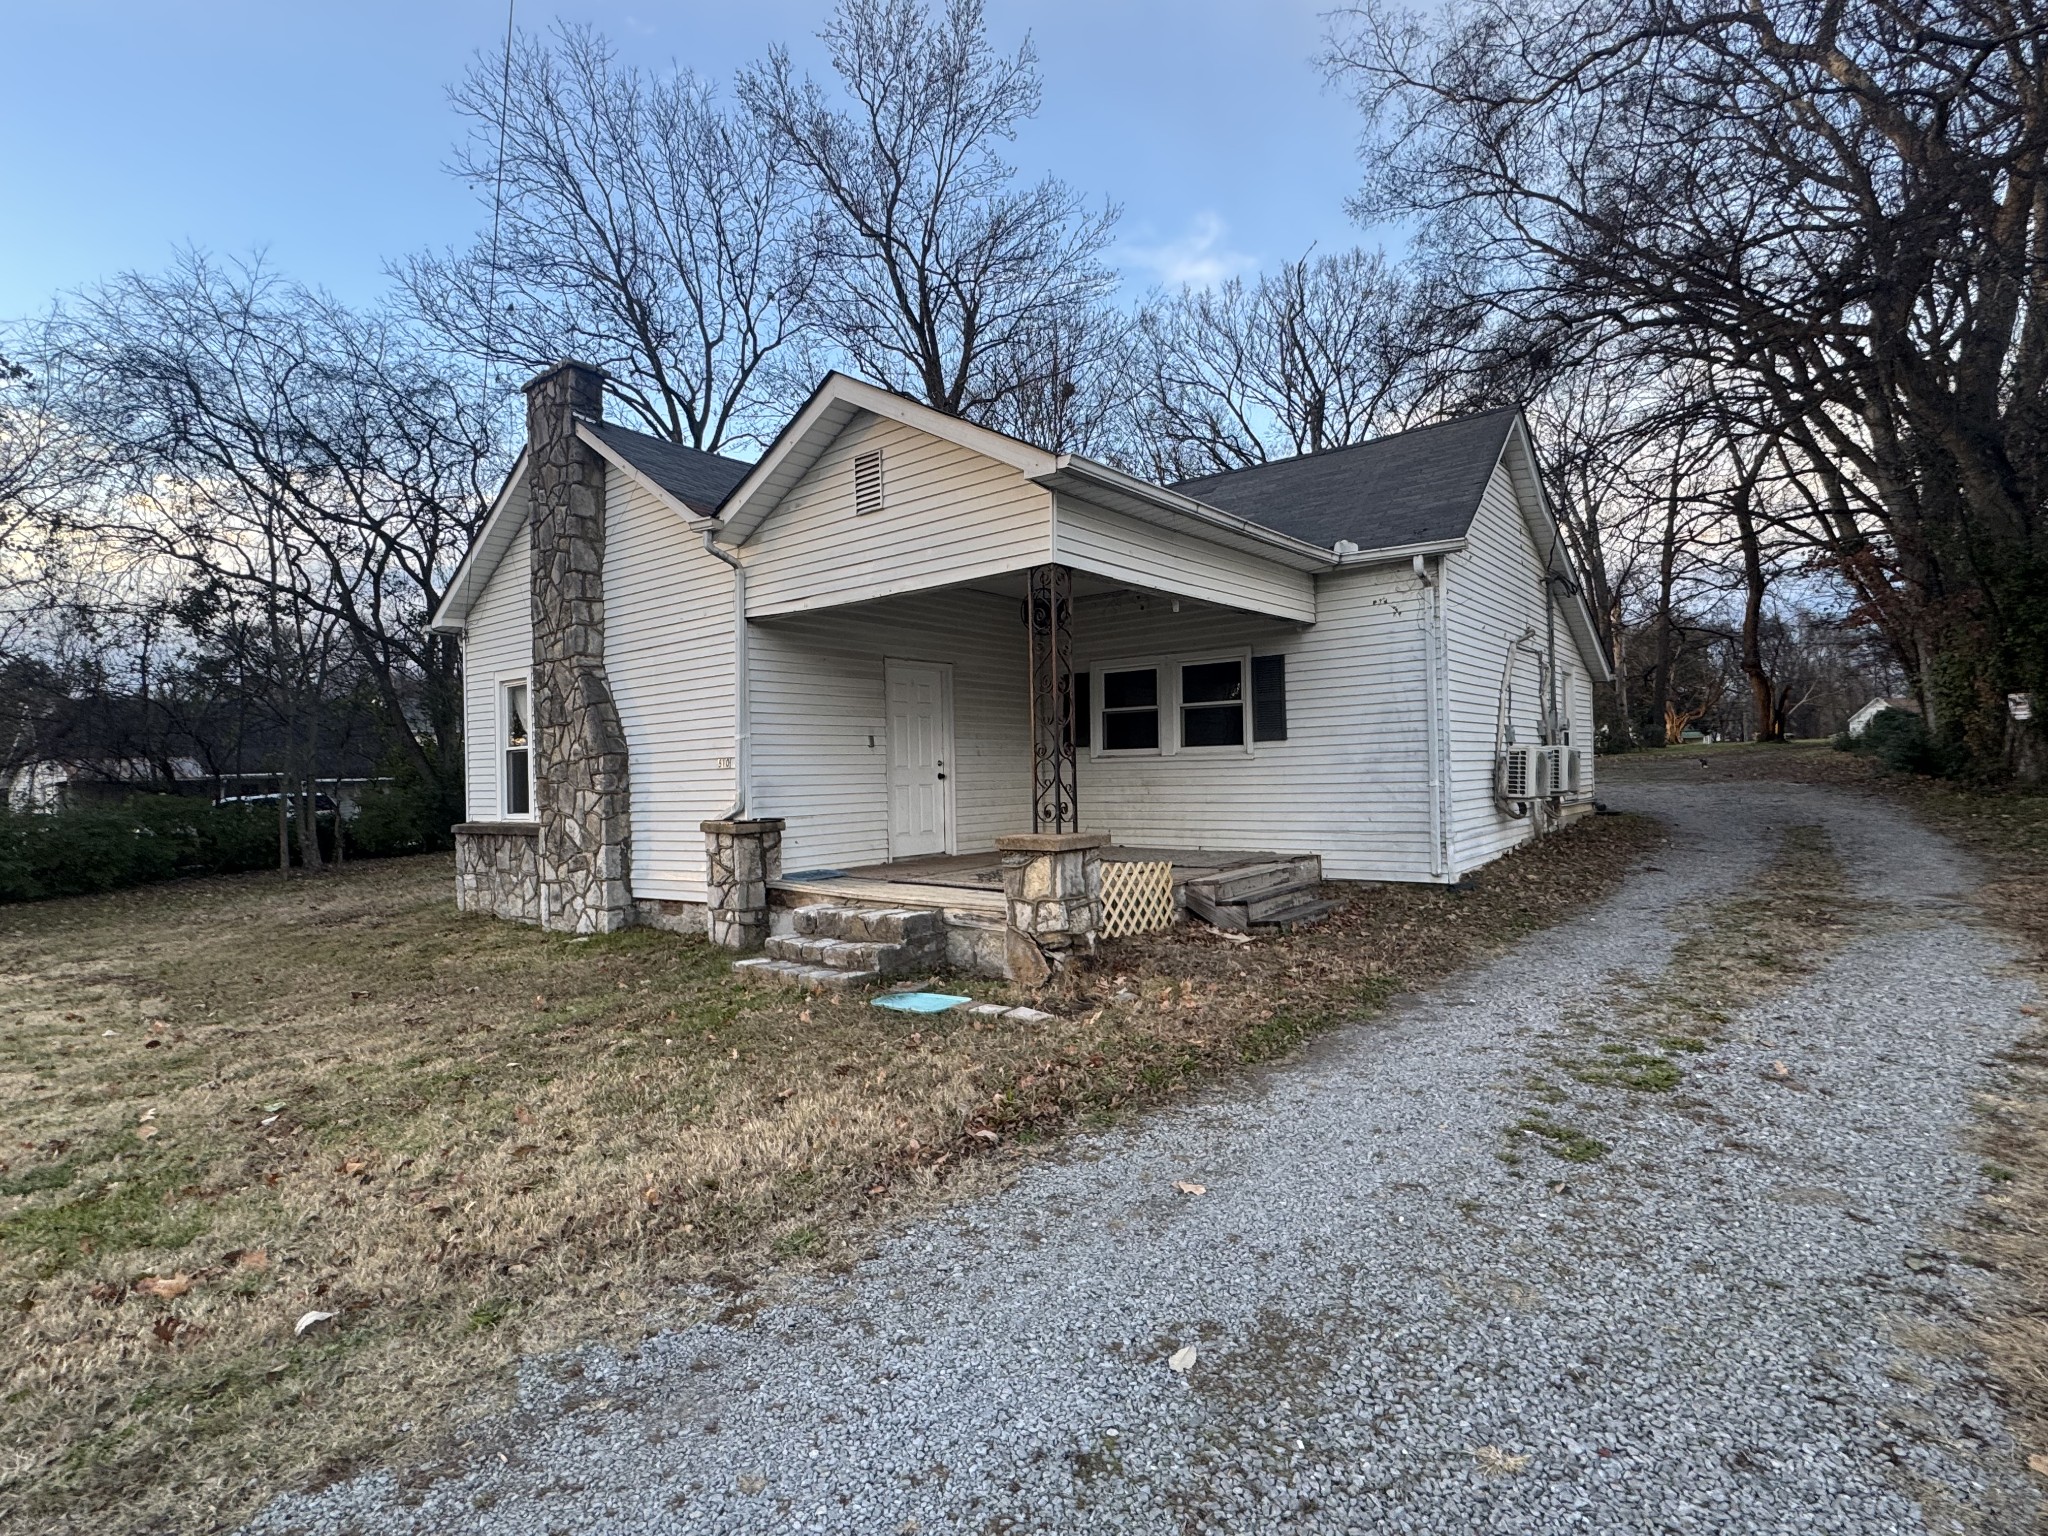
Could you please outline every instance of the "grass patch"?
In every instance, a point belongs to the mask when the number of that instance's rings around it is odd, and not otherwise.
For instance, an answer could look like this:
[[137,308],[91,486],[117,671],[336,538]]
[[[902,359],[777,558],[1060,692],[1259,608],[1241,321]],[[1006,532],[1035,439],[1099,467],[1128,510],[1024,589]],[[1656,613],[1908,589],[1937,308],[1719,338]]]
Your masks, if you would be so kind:
[[[1242,946],[1197,930],[1116,942],[1036,1000],[1061,1017],[1029,1030],[959,1014],[905,1019],[850,1000],[743,987],[704,943],[644,929],[581,942],[454,913],[445,858],[378,861],[314,879],[240,875],[0,910],[0,1282],[17,1311],[0,1394],[0,1527],[104,1532],[230,1527],[267,1493],[339,1470],[429,1453],[445,1411],[504,1403],[514,1359],[599,1338],[624,1345],[727,1304],[780,1266],[814,1269],[851,1263],[885,1227],[992,1184],[1063,1131],[1185,1096],[1426,984],[1604,896],[1658,831],[1636,818],[1598,818],[1480,872],[1472,888],[1350,887],[1348,908],[1316,930]],[[1024,1002],[1023,993],[974,981],[975,996]],[[337,1315],[297,1337],[293,1323],[309,1310]]]
[[1525,1117],[1511,1128],[1511,1134],[1518,1137],[1533,1137],[1546,1152],[1564,1161],[1576,1163],[1589,1163],[1597,1160],[1610,1150],[1609,1146],[1581,1129],[1540,1114],[1533,1114]]

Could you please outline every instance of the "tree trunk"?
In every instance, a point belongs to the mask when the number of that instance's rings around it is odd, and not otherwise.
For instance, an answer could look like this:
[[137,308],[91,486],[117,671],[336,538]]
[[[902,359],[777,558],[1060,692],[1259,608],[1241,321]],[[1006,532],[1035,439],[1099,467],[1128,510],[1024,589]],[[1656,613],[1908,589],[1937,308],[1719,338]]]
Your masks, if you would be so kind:
[[294,784],[299,791],[299,828],[301,836],[303,866],[310,872],[322,870],[323,862],[318,839],[317,812],[315,801],[316,780],[310,775],[301,775]]
[[288,875],[291,866],[290,845],[290,834],[286,794],[286,780],[284,774],[277,775],[277,817],[279,864],[280,872]]
[[1758,741],[1782,741],[1783,723],[1779,715],[1777,691],[1763,661],[1760,632],[1767,586],[1756,525],[1750,509],[1748,486],[1739,491],[1735,512],[1744,570],[1745,594],[1741,640],[1741,666],[1750,688],[1755,715],[1754,739]]

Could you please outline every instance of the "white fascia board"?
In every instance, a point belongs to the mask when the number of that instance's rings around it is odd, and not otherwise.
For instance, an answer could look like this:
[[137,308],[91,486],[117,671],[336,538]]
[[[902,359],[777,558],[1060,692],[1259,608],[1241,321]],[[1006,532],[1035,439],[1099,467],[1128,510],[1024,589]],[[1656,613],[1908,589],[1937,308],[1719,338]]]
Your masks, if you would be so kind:
[[453,575],[441,601],[425,627],[431,632],[459,634],[465,632],[467,615],[476,598],[491,577],[510,544],[512,534],[523,520],[526,507],[515,491],[522,486],[528,462],[528,450],[523,446],[470,546]]
[[1053,471],[1058,457],[1008,436],[949,415],[892,392],[833,371],[828,375],[722,506],[719,542],[735,546],[748,539],[834,438],[861,411],[909,426],[1010,466],[1034,480]]
[[1533,496],[1527,500],[1518,495],[1546,573],[1560,568],[1571,578],[1571,590],[1552,593],[1572,633],[1577,651],[1598,682],[1613,682],[1614,674],[1609,659],[1604,654],[1584,591],[1583,575],[1574,568],[1568,549],[1563,547],[1562,533],[1548,499],[1525,414],[1517,410],[1515,426],[1502,446],[1503,460],[1512,448],[1520,452]]
[[1469,543],[1465,537],[1452,538],[1361,550],[1336,556],[1333,563],[1338,570],[1409,562],[1418,556],[1429,557],[1462,552]]
[[[1142,480],[1094,460],[1075,455],[1061,455],[1050,473],[1029,477],[1053,490],[1063,489],[1062,480],[1080,481],[1077,491],[1102,490],[1165,515],[1150,519],[1165,526],[1198,525],[1189,530],[1300,570],[1318,571],[1332,568],[1338,561],[1333,551],[1289,536],[1205,503]],[[1124,505],[1112,508],[1142,515],[1136,506]]]
[[627,474],[692,527],[711,521],[706,514],[699,513],[667,490],[605,441],[579,418],[576,423],[577,438],[605,459],[607,463]]

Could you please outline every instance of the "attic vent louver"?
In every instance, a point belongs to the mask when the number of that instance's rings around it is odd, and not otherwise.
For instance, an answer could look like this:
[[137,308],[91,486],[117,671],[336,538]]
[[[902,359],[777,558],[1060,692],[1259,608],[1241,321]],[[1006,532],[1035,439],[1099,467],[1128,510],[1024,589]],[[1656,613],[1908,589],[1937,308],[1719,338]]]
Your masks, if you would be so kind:
[[883,456],[880,449],[858,454],[854,460],[854,508],[857,515],[879,511],[883,504]]

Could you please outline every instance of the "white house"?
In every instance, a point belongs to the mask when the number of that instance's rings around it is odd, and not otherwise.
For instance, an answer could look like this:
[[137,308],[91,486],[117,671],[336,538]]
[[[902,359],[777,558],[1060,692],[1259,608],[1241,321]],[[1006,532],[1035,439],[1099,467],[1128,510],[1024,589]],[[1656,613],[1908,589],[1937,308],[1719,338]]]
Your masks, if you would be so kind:
[[[1053,454],[848,377],[830,374],[755,465],[696,452],[602,421],[599,375],[567,363],[529,384],[529,440],[432,622],[464,643],[469,820],[457,831],[464,906],[585,932],[648,921],[749,944],[792,921],[783,908],[841,899],[1031,929],[1003,895],[1030,860],[1151,858],[1189,872],[1314,856],[1325,879],[1451,881],[1591,804],[1592,680],[1609,675],[1543,491],[1526,420],[1512,408],[1165,488],[1077,455]],[[1079,897],[1048,923],[1096,934],[1100,895],[1084,872]],[[954,958],[987,965],[991,948],[953,944]]]
[[1887,710],[1918,714],[1921,707],[1918,700],[1909,696],[1879,696],[1871,699],[1853,713],[1846,723],[1846,733],[1852,738],[1861,737],[1876,717]]

